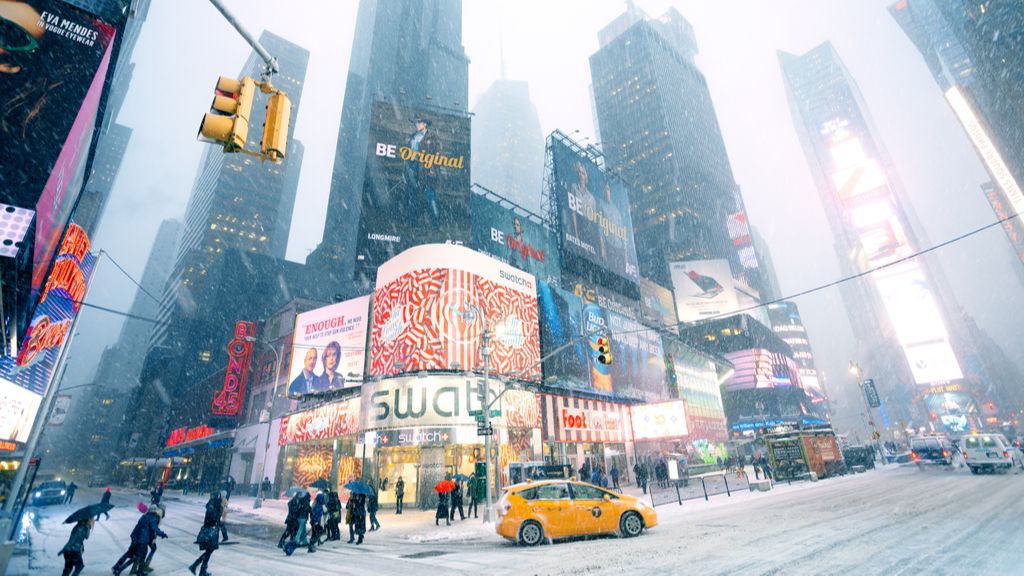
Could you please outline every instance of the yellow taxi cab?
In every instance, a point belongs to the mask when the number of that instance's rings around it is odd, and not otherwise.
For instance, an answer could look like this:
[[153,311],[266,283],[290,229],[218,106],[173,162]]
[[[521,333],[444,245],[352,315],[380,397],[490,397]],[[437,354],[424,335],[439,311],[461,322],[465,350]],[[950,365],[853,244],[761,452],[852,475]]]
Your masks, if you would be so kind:
[[495,528],[499,535],[527,546],[534,546],[548,538],[553,539],[604,534],[619,534],[626,538],[640,535],[644,528],[651,528],[657,524],[657,515],[654,509],[641,499],[613,492],[588,483],[571,480],[545,480],[509,486],[498,505],[499,520]]

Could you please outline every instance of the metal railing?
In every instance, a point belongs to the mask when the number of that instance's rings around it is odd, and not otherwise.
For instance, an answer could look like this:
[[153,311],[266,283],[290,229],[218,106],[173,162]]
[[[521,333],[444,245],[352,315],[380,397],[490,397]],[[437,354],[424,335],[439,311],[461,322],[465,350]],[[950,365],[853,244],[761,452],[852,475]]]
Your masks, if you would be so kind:
[[749,489],[749,482],[745,472],[730,471],[714,474],[709,474],[668,481],[660,484],[656,481],[648,485],[648,491],[653,507],[674,503],[681,505],[684,501],[702,498],[706,501],[712,496],[725,494],[730,498],[732,491]]

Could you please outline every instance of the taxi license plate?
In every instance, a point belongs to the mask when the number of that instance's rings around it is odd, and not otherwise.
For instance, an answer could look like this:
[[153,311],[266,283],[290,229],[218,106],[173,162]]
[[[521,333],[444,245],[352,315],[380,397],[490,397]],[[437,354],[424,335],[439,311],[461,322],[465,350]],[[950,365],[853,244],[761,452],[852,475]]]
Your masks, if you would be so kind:
[[988,452],[987,455],[987,457],[994,458],[998,458],[1000,454],[992,452]]

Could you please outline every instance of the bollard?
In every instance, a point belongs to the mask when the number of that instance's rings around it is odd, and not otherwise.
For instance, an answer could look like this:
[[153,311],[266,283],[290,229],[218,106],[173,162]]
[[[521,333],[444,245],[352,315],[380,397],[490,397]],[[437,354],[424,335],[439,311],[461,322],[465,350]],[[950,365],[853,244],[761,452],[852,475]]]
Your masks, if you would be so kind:
[[679,483],[680,482],[676,481],[675,486],[675,490],[677,494],[677,499],[680,506],[682,505],[682,500],[681,495],[679,489]]
[[727,475],[723,475],[723,478],[728,497],[731,497],[731,493],[729,488]]
[[702,487],[704,492],[705,500],[707,501],[709,500],[705,482],[703,477],[701,477]]

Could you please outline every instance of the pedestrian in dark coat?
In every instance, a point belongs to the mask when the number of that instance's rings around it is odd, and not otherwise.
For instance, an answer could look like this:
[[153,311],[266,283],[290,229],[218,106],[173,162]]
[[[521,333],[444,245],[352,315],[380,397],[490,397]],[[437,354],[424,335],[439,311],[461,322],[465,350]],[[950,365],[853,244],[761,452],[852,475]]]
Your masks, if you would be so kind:
[[465,520],[466,516],[463,509],[463,494],[461,486],[461,483],[456,482],[455,487],[451,492],[451,504],[449,514],[449,519],[454,520],[456,509],[458,509],[460,520]]
[[65,565],[61,576],[78,576],[84,568],[83,554],[84,552],[84,541],[88,538],[94,523],[93,518],[86,518],[78,522],[72,530],[71,534],[67,542],[57,555],[64,555]]
[[287,542],[292,540],[296,537],[298,529],[298,516],[299,498],[301,493],[297,493],[287,502],[287,513],[285,521],[285,529],[279,540],[278,547],[283,548]]
[[404,494],[404,489],[405,485],[404,480],[401,476],[398,480],[395,486],[396,504],[396,514],[402,514]]
[[307,521],[309,520],[312,509],[310,500],[312,496],[307,492],[303,492],[299,499],[297,513],[297,521],[298,525],[297,536],[297,540],[300,546],[308,546],[307,531]]
[[130,535],[131,542],[128,550],[117,562],[112,568],[112,572],[117,576],[130,564],[132,565],[131,574],[137,574],[141,572],[148,552],[150,541],[157,537],[164,538],[168,537],[159,527],[159,521],[163,511],[155,506],[142,514]]
[[615,490],[621,490],[619,479],[620,474],[619,470],[615,464],[610,470],[610,474],[612,481],[612,488]]
[[363,494],[358,494],[349,499],[354,500],[353,515],[353,531],[357,538],[356,543],[357,545],[362,543],[366,530],[366,522],[367,518],[366,505],[367,497]]
[[223,508],[219,492],[214,492],[207,504],[203,524],[197,537],[196,541],[202,553],[189,567],[190,572],[196,575],[196,569],[200,568],[199,576],[208,576],[208,564],[213,552],[219,548],[219,528],[223,515]]
[[236,486],[236,482],[233,476],[229,475],[224,483],[224,491],[226,492],[226,496],[225,500],[229,500]]
[[74,496],[76,490],[77,490],[78,486],[72,481],[66,488],[66,495],[64,503],[68,504],[72,503]]
[[[110,504],[111,494],[109,487],[107,487],[101,499],[101,504]],[[106,519],[109,519],[109,512],[106,511],[101,514],[105,515]],[[96,522],[99,520],[100,514],[97,514],[95,518]]]
[[340,525],[342,507],[337,492],[333,490],[329,490],[327,497],[327,502],[326,506],[327,512],[326,530],[327,540],[332,541],[340,540],[339,523]]
[[450,526],[449,509],[449,493],[438,493],[438,503],[435,518],[435,525],[438,525],[440,519],[444,519],[446,521],[446,525]]
[[155,505],[160,503],[164,489],[164,487],[162,483],[155,485],[153,490],[150,491],[151,497],[151,504]]
[[478,506],[478,502],[479,500],[478,495],[480,483],[480,479],[474,474],[470,478],[467,485],[467,490],[469,495],[470,501],[469,507],[467,511],[467,515],[472,514],[474,518],[477,518]]
[[[157,538],[157,534],[155,532],[150,535],[150,540],[148,545],[149,551],[142,567],[142,572],[147,573],[154,571],[150,566],[153,558],[157,550],[157,546],[156,542]],[[159,525],[166,513],[164,506],[160,504],[155,507],[155,509],[158,513],[157,527]]]
[[370,532],[380,528],[380,524],[376,516],[379,507],[378,500],[378,496],[376,490],[373,493],[367,496],[367,511],[369,515],[370,523]]
[[321,492],[317,494],[311,509],[310,518],[311,533],[309,539],[308,553],[316,552],[316,547],[321,543],[320,541],[323,530],[323,520],[325,505],[325,495]]

